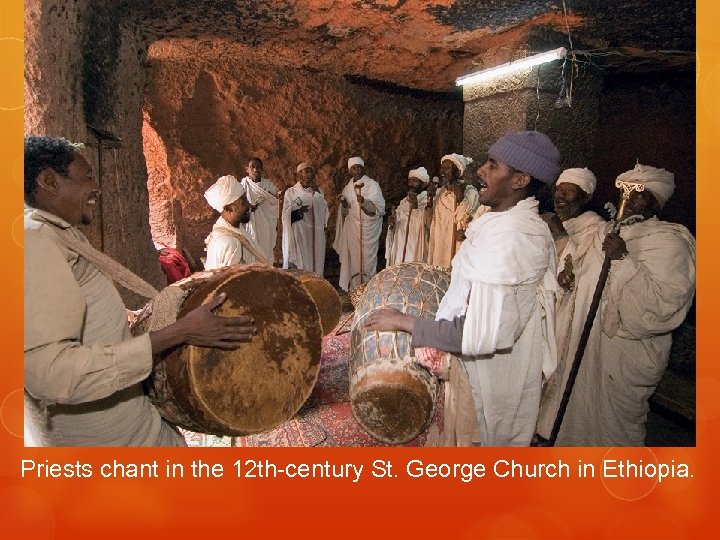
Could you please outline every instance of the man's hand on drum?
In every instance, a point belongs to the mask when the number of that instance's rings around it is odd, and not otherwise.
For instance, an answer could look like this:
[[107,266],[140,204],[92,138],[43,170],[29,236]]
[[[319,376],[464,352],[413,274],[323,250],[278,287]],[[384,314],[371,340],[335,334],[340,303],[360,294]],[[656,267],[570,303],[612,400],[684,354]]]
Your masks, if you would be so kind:
[[401,331],[412,334],[415,317],[406,314],[394,308],[385,308],[374,312],[369,315],[364,325],[366,330],[375,331]]
[[211,301],[193,310],[172,324],[150,334],[153,353],[157,353],[169,348],[183,343],[198,346],[225,349],[236,349],[243,343],[250,342],[257,331],[252,318],[247,316],[233,317],[226,317],[217,315],[212,312],[226,300],[226,293],[220,293]]

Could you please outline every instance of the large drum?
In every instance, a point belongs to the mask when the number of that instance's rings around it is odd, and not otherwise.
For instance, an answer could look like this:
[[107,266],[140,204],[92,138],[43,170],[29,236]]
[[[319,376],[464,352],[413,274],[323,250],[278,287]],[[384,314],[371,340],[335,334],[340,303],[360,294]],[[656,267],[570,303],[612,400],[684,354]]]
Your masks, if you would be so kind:
[[192,431],[220,435],[240,436],[268,430],[291,418],[308,398],[316,382],[320,365],[322,333],[319,314],[314,301],[303,284],[289,273],[261,264],[231,267],[208,273],[199,273],[177,286],[191,289],[177,314],[178,318],[224,291],[228,299],[215,311],[219,316],[253,316],[258,332],[251,341],[232,351],[186,345],[170,350],[157,364],[148,381],[149,397],[163,417],[175,424]]
[[350,384],[350,396],[353,414],[362,427],[373,437],[387,444],[400,444],[410,441],[427,429],[432,417],[438,385],[436,378],[414,361],[410,335],[403,332],[388,332],[366,331],[363,326],[368,316],[381,308],[394,307],[410,315],[430,318],[434,318],[441,300],[450,284],[450,273],[445,269],[420,263],[405,263],[384,269],[370,280],[356,308],[351,335]]
[[335,288],[328,281],[318,274],[312,272],[296,269],[286,270],[300,280],[306,288],[314,300],[319,312],[323,332],[323,336],[329,334],[337,325],[341,317],[342,309],[340,298]]

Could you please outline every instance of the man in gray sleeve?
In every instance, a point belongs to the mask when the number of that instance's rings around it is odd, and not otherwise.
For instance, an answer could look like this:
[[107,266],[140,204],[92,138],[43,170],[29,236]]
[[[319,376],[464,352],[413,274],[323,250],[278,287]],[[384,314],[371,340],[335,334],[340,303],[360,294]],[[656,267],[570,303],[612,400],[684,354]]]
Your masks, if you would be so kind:
[[539,216],[535,195],[543,186],[557,178],[559,153],[547,136],[536,131],[510,132],[491,146],[488,159],[479,169],[479,203],[491,207],[489,211],[471,222],[453,263],[451,282],[434,321],[409,316],[392,309],[385,309],[368,316],[367,330],[405,331],[413,334],[413,346],[439,349],[459,357],[470,384],[482,446],[528,446],[532,438],[537,418],[543,377],[548,377],[556,367],[556,356],[554,328],[555,255],[553,239],[547,226]]

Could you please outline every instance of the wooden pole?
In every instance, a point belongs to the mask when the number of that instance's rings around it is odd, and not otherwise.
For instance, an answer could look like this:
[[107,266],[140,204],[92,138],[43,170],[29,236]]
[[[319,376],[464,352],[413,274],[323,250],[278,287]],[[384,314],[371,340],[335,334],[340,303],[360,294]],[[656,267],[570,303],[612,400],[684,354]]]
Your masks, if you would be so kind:
[[405,230],[405,236],[401,262],[405,262],[406,251],[407,247],[409,233],[410,225],[410,221],[412,213],[412,209],[409,205],[408,213],[407,222]]

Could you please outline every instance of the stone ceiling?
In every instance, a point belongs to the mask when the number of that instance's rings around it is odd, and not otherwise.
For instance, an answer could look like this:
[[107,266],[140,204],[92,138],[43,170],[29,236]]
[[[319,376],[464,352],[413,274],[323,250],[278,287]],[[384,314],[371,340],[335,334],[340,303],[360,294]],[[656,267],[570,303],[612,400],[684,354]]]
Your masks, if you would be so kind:
[[691,66],[694,61],[695,37],[695,3],[688,0],[482,0],[437,0],[431,3],[412,0],[369,0],[347,1],[325,0],[268,1],[250,0],[122,0],[108,3],[124,24],[137,30],[151,47],[150,58],[191,56],[215,63],[244,57],[268,65],[295,66],[313,71],[326,72],[386,85],[443,93],[451,90],[458,76],[552,47],[569,46],[568,31],[575,50],[592,51],[592,56],[583,58],[612,69],[655,70],[670,66]]

